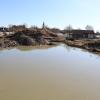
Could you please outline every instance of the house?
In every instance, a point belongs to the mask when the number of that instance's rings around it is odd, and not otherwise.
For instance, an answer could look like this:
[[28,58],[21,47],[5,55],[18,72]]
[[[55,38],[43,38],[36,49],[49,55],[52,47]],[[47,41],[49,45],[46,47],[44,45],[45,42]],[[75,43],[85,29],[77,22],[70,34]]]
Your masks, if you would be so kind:
[[0,27],[0,32],[8,32],[9,31],[8,28],[4,27]]
[[95,35],[96,38],[100,39],[100,32],[96,32]]
[[64,34],[65,38],[70,39],[91,39],[95,38],[95,34],[93,30],[69,30],[65,31],[65,36]]
[[8,28],[4,27],[0,27],[0,38],[5,36],[9,36],[14,34],[14,32],[10,32]]

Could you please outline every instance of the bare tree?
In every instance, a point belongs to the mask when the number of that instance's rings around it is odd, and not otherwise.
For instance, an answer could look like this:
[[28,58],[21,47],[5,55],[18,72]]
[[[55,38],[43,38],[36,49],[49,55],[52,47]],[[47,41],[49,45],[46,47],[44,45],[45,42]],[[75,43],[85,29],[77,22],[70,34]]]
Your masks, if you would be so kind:
[[94,30],[93,27],[94,26],[88,25],[84,28],[87,30]]
[[34,25],[33,27],[33,25],[28,29],[33,30],[37,30],[38,28],[38,27]]
[[74,28],[70,25],[69,25],[64,29],[70,31]]
[[22,31],[27,29],[26,24],[22,24],[24,25],[9,25],[9,31],[16,31],[14,32],[18,31]]

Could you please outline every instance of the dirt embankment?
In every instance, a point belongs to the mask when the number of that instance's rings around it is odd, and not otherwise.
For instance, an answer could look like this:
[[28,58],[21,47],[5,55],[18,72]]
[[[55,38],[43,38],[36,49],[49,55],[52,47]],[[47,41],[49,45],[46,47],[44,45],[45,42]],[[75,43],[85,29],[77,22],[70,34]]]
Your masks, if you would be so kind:
[[98,39],[89,39],[91,40],[87,39],[83,40],[85,39],[81,40],[66,40],[65,43],[66,44],[70,46],[81,48],[85,49],[91,52],[99,53],[100,51],[100,40]]
[[100,40],[98,39],[90,39],[74,40],[64,40],[66,39],[62,36],[60,35],[59,37],[57,34],[50,31],[43,29],[45,30],[40,30],[32,31],[28,30],[14,33],[15,34],[4,35],[1,37],[0,38],[0,48],[2,48],[15,47],[19,45],[26,46],[30,46],[45,45],[56,45],[56,42],[58,45],[58,42],[64,43],[70,46],[81,48],[85,49],[92,52],[96,52],[96,53],[100,52]]
[[0,48],[14,47],[20,45],[29,46],[44,45],[55,45],[54,41],[55,42],[60,42],[64,40],[64,38],[58,36],[54,33],[50,32],[46,30],[38,30],[34,31],[26,30],[28,31],[24,31],[13,33],[15,34],[0,37]]

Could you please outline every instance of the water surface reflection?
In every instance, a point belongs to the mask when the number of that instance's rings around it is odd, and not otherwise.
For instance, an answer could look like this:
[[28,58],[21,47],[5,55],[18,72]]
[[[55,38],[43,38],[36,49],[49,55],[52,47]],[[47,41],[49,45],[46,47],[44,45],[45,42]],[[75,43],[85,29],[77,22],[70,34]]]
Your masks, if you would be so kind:
[[0,53],[0,100],[100,100],[100,60],[99,56],[96,55],[79,49],[66,46],[62,43],[61,45],[53,47],[43,47],[40,49],[41,47],[34,47],[36,48],[30,47],[19,47],[9,50],[1,50]]

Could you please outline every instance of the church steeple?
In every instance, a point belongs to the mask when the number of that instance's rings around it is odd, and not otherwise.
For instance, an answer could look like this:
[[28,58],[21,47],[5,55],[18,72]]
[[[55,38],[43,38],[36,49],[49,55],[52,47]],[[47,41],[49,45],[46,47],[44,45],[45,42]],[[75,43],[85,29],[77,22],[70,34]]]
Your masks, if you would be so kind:
[[45,23],[43,21],[42,29],[45,29]]

